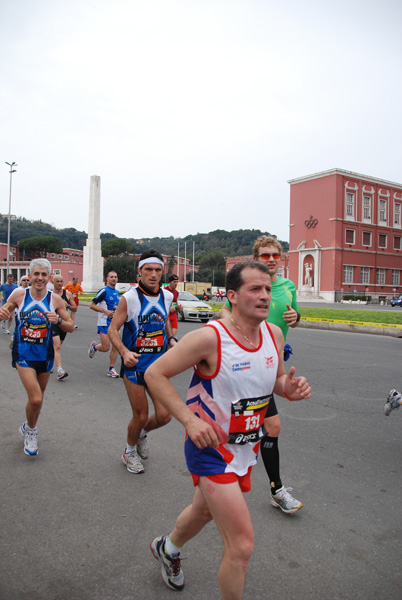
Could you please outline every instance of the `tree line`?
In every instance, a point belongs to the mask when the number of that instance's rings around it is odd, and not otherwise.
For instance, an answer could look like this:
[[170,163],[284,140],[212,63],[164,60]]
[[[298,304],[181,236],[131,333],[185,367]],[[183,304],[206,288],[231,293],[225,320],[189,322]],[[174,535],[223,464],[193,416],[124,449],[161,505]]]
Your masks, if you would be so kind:
[[[194,275],[194,281],[207,281],[216,286],[224,287],[225,277],[225,258],[229,256],[243,256],[252,254],[253,243],[261,235],[273,235],[258,229],[227,231],[218,229],[209,233],[199,233],[182,238],[166,237],[158,237],[136,240],[132,238],[117,238],[113,233],[101,233],[102,255],[106,260],[104,267],[105,274],[111,270],[116,271],[120,281],[135,282],[137,265],[133,254],[139,254],[153,247],[168,257],[169,273],[173,273],[179,248],[181,258],[184,258],[185,248],[187,257],[192,260],[194,246],[195,263],[199,270]],[[38,250],[45,252],[61,252],[63,248],[73,248],[82,250],[85,245],[87,237],[86,232],[72,228],[58,229],[40,220],[32,221],[19,217],[11,222],[10,235],[11,244],[16,245],[19,241],[19,247],[26,252]],[[7,243],[8,220],[3,217],[0,221],[0,242]],[[289,247],[288,242],[280,240],[285,252]],[[188,275],[189,280],[193,279],[191,271]]]

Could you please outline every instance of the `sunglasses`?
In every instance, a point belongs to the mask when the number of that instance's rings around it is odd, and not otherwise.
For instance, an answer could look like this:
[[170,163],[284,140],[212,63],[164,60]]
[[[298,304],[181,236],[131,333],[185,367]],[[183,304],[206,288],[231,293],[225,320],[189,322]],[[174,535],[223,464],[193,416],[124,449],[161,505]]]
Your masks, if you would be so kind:
[[263,260],[267,260],[271,258],[271,257],[276,260],[277,260],[281,257],[280,253],[276,252],[277,253],[262,253],[258,255],[259,257],[265,259]]

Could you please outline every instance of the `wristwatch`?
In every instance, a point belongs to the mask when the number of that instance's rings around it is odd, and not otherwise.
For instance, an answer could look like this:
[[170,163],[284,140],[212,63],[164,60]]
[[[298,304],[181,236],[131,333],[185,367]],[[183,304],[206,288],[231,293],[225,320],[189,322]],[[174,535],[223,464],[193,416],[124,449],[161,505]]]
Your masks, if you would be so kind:
[[58,317],[58,325],[62,325],[61,324],[63,320],[59,315]]

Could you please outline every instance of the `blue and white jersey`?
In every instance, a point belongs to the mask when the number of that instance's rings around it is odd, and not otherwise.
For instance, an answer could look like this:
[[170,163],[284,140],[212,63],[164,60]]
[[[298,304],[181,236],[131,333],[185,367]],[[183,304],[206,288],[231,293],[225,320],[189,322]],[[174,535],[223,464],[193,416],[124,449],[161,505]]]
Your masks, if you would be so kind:
[[127,304],[127,318],[123,330],[122,338],[123,344],[131,351],[142,355],[136,366],[131,368],[124,366],[125,370],[144,372],[160,356],[167,350],[167,340],[165,326],[169,314],[169,310],[173,297],[170,291],[160,288],[159,294],[155,296],[147,296],[138,286],[130,288],[124,296]]
[[11,294],[18,286],[15,284],[9,284],[5,283],[0,286],[0,291],[3,295],[2,305],[3,304],[5,304]]
[[15,310],[16,323],[12,353],[13,363],[20,361],[48,361],[54,359],[54,352],[52,332],[52,323],[48,321],[45,312],[54,310],[52,298],[52,292],[48,291],[42,300],[36,300],[32,298],[30,288],[26,288],[22,303]]
[[[120,296],[118,290],[109,286],[107,286],[98,291],[98,292],[93,300],[95,304],[102,308],[110,310],[115,311],[120,300]],[[109,326],[111,321],[111,317],[109,317],[104,313],[98,313],[98,319],[97,323],[98,327],[105,326]]]

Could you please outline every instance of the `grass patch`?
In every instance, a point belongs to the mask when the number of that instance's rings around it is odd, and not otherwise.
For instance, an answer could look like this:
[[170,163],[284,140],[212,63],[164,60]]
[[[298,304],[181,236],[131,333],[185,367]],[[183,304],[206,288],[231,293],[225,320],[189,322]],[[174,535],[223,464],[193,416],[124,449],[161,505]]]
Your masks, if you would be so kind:
[[377,323],[381,323],[395,325],[402,325],[402,310],[395,309],[395,312],[381,311],[372,311],[345,309],[318,308],[312,307],[300,307],[301,316],[307,319],[309,318],[329,319],[358,322]]

